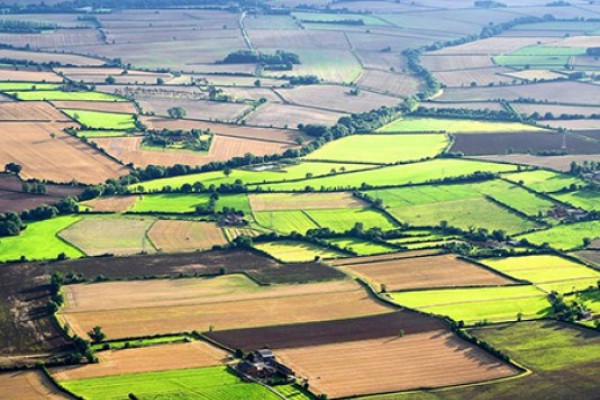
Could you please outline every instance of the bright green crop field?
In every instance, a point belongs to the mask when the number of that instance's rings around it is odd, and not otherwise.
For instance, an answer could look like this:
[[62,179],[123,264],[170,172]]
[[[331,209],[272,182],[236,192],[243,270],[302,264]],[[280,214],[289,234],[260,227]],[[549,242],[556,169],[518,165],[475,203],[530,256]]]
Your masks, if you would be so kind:
[[286,234],[295,231],[304,234],[307,230],[319,228],[303,211],[297,210],[299,211],[268,211],[254,212],[254,217],[257,223],[262,227]]
[[167,193],[163,194],[141,195],[134,205],[131,211],[138,212],[151,212],[174,213],[187,213],[194,212],[197,207],[203,207],[208,206],[210,198],[208,194],[193,194],[171,193]]
[[69,92],[54,90],[37,90],[35,91],[10,92],[8,93],[15,96],[20,100],[28,101],[51,100],[61,100],[84,101],[125,101],[126,99],[109,94],[98,92]]
[[105,112],[94,111],[65,109],[64,112],[71,117],[86,127],[94,129],[121,130],[135,129],[135,122],[133,114],[128,114]]
[[129,393],[133,393],[140,399],[166,399],[189,400],[195,399],[210,400],[236,400],[240,399],[257,400],[276,400],[280,398],[260,385],[252,383],[244,383],[238,377],[231,373],[223,366],[165,371],[111,376],[107,377],[93,378],[61,382],[68,390],[90,400],[122,400],[128,398]]
[[351,208],[343,209],[311,210],[306,210],[305,213],[321,227],[326,227],[338,232],[344,232],[354,227],[356,223],[362,223],[365,230],[366,229],[377,227],[387,231],[398,226],[392,219],[380,212],[371,209]]
[[490,197],[498,202],[529,216],[545,215],[556,205],[551,201],[534,194],[516,185],[511,184],[501,180],[494,180],[472,185],[474,189],[478,191],[482,194]]
[[24,82],[0,82],[0,91],[4,92],[13,91],[18,91],[39,90],[48,91],[61,88],[62,84],[48,83]]
[[600,237],[600,221],[589,221],[570,224],[559,225],[547,230],[539,231],[523,235],[516,239],[524,238],[534,244],[539,245],[546,243],[555,248],[563,250],[573,249],[583,246],[583,240],[586,238],[592,239]]
[[573,184],[578,185],[585,185],[585,182],[575,177],[555,172],[543,170],[537,170],[533,171],[529,171],[505,174],[504,173],[503,177],[515,183],[520,183],[538,192],[553,192],[561,190],[568,187]]
[[269,254],[273,257],[283,262],[304,262],[313,261],[317,255],[322,258],[335,258],[346,257],[350,255],[337,251],[331,249],[318,246],[311,243],[307,243],[287,240],[285,241],[278,241],[254,244],[254,247]]
[[584,190],[553,195],[553,197],[561,201],[569,204],[576,207],[583,209],[587,211],[600,211],[600,191],[588,190],[584,189]]
[[543,131],[542,128],[524,124],[511,122],[494,122],[471,120],[432,118],[401,118],[390,123],[379,129],[378,132],[386,133],[405,132],[437,132],[460,133],[480,133],[503,132]]
[[329,143],[309,155],[305,159],[314,160],[345,161],[380,163],[390,163],[414,160],[433,157],[440,153],[448,145],[448,138],[442,134],[405,134],[401,135],[351,135]]
[[82,257],[83,253],[56,236],[58,233],[80,220],[79,216],[62,216],[56,218],[35,222],[28,224],[26,229],[18,236],[0,238],[0,261],[18,260],[21,256],[25,256],[30,260],[52,259],[57,257],[59,254],[64,253],[71,258]]
[[368,241],[355,238],[345,237],[341,238],[328,239],[328,242],[333,244],[343,249],[348,250],[355,253],[360,256],[373,255],[378,254],[382,254],[392,252],[397,250],[390,246],[383,244]]
[[490,322],[515,321],[520,312],[523,319],[543,318],[549,314],[550,304],[546,298],[546,294],[532,286],[506,286],[500,287],[457,289],[447,289],[391,293],[390,296],[395,303],[422,311],[439,315],[446,315],[457,321],[461,320],[468,324],[473,324],[477,322],[486,320]]
[[216,202],[215,209],[216,212],[222,212],[224,208],[234,209],[237,211],[243,211],[245,215],[249,215],[252,213],[250,203],[249,205],[248,197],[245,193],[243,194],[220,194],[219,198]]

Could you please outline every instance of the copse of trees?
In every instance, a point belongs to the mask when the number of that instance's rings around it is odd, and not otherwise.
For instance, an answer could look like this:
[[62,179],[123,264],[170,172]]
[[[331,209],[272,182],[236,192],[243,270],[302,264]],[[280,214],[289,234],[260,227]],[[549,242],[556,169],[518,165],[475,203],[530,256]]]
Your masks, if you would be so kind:
[[27,34],[31,34],[40,33],[46,30],[50,30],[58,28],[56,24],[51,24],[40,22],[26,21],[0,20],[0,32],[12,33]]
[[497,110],[487,109],[479,110],[459,108],[446,108],[442,109],[430,108],[420,106],[410,114],[415,116],[430,117],[453,119],[474,119],[481,120],[504,121],[509,121],[522,122],[523,118],[518,114],[505,110]]
[[252,50],[239,50],[228,54],[221,62],[224,64],[260,64],[266,69],[291,70],[295,64],[300,64],[300,57],[294,53],[282,50],[276,50],[274,54],[270,54],[259,52]]

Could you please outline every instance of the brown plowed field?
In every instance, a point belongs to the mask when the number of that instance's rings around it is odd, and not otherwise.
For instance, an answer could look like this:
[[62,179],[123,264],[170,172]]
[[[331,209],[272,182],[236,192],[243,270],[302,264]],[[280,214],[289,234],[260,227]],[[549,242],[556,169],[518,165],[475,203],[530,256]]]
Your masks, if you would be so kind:
[[82,56],[56,53],[48,53],[7,49],[0,49],[0,58],[3,58],[32,61],[36,63],[40,63],[59,62],[65,65],[85,65],[90,66],[98,65],[103,65],[106,63],[99,59]]
[[407,96],[418,92],[420,85],[419,80],[412,76],[407,74],[397,74],[389,72],[376,70],[365,70],[358,80],[356,85],[368,88],[381,92],[388,93],[400,96]]
[[443,71],[458,71],[467,69],[484,68],[494,67],[490,56],[481,55],[461,56],[447,56],[441,55],[437,56],[429,55],[421,56],[422,64],[432,72]]
[[358,264],[342,268],[342,269],[377,285],[385,284],[388,291],[395,291],[407,289],[462,286],[502,285],[515,283],[476,265],[462,260],[453,255],[437,255],[439,256],[421,257],[364,264]]
[[[64,133],[62,129],[76,124],[72,123],[67,124],[55,123],[37,123],[5,122],[0,124],[0,164],[4,165],[10,162],[15,162],[23,166],[21,176],[26,179],[33,178],[42,179],[57,182],[70,182],[74,180],[82,183],[93,184],[101,183],[110,178],[115,178],[128,173],[128,169],[102,154],[79,140]],[[56,135],[53,139],[51,135]]]
[[266,346],[272,349],[277,349],[303,347],[353,341],[373,339],[398,335],[401,329],[406,334],[413,334],[436,330],[444,329],[443,323],[431,317],[409,311],[401,311],[367,317],[277,326],[209,332],[205,335],[233,349],[239,348],[250,351]]
[[567,135],[566,140],[566,150],[563,146],[563,135],[554,133],[536,132],[520,132],[518,133],[469,134],[467,135],[456,134],[454,143],[449,151],[456,152],[461,152],[466,155],[505,155],[509,153],[533,153],[543,151],[565,151],[571,154],[596,154],[600,153],[600,143],[596,143],[575,135]]
[[16,371],[12,372],[0,373],[0,399],[5,400],[62,400],[71,398],[61,393],[58,389],[54,388],[47,378],[41,372],[35,371]]
[[124,101],[74,101],[52,101],[54,106],[60,109],[91,110],[94,111],[123,113],[135,114],[137,111],[133,103]]
[[570,171],[570,166],[573,161],[575,162],[582,163],[585,161],[593,161],[600,162],[600,154],[580,155],[550,156],[538,156],[526,154],[510,154],[508,155],[497,155],[473,157],[477,159],[491,161],[497,161],[536,166],[566,172]]
[[40,82],[59,83],[63,81],[63,78],[52,72],[44,71],[13,70],[7,69],[1,69],[0,74],[2,81],[8,81],[31,82]]
[[19,212],[28,209],[32,209],[44,204],[51,204],[56,202],[65,197],[76,196],[82,192],[83,188],[65,185],[60,185],[46,184],[47,193],[42,195],[26,193],[22,192],[22,181],[13,175],[0,173],[0,213],[8,211],[15,211]]
[[189,251],[203,249],[209,249],[216,245],[225,245],[227,242],[221,229],[211,222],[184,221],[182,220],[158,220],[151,228],[148,233],[149,238],[159,250],[170,252],[183,251]]
[[300,123],[305,124],[319,124],[329,126],[334,125],[340,117],[346,115],[342,113],[284,104],[267,103],[250,114],[245,120],[250,125],[269,127],[290,128],[296,128]]
[[59,317],[69,324],[74,331],[82,336],[94,326],[100,325],[110,339],[196,330],[202,331],[245,328],[357,317],[388,312],[391,308],[375,301],[357,284],[351,281],[343,281],[297,285],[258,286],[242,275],[228,275],[220,277],[205,279],[201,278],[181,280],[163,280],[70,285],[65,288],[66,305]]
[[297,147],[287,144],[245,139],[241,138],[215,135],[209,153],[169,150],[165,151],[157,150],[141,150],[142,137],[116,137],[96,138],[92,140],[114,157],[126,164],[132,163],[136,166],[159,165],[168,166],[176,164],[195,165],[200,165],[215,161],[227,161],[234,157],[243,157],[247,152],[259,156],[283,153],[286,149]]
[[505,364],[483,351],[459,339],[450,332],[439,330],[400,337],[396,335],[390,337],[317,346],[278,350],[275,354],[281,362],[294,370],[296,374],[307,379],[312,391],[318,394],[326,394],[331,398],[408,390],[413,389],[464,384],[516,375],[519,371]]
[[167,116],[168,114],[167,109],[177,106],[185,109],[187,118],[196,119],[213,120],[229,122],[235,121],[251,108],[247,104],[243,103],[222,102],[201,100],[161,99],[146,99],[139,97],[138,103],[145,113],[152,112],[158,115]]
[[291,194],[281,193],[283,194],[250,194],[248,197],[253,211],[267,211],[309,209],[322,209],[351,208],[364,207],[365,205],[362,201],[355,197],[350,193],[345,192],[343,193],[313,193]]
[[220,365],[226,359],[228,354],[224,351],[200,340],[188,343],[167,344],[158,346],[120,350],[103,351],[98,353],[99,363],[76,366],[59,367],[51,370],[54,377],[60,381],[81,379],[108,376],[176,369],[196,368]]
[[419,250],[385,254],[373,256],[362,257],[346,258],[342,259],[332,260],[329,263],[334,266],[342,266],[360,264],[376,262],[389,261],[393,260],[417,257],[431,255],[439,254],[441,252],[437,249],[427,249],[423,250]]
[[243,138],[294,144],[297,137],[302,137],[306,138],[301,132],[294,130],[288,130],[273,128],[269,128],[253,127],[220,123],[190,120],[175,120],[158,117],[142,117],[141,121],[150,128],[159,130],[164,129],[185,129],[189,130],[194,129],[207,130],[209,129],[220,136],[229,136]]
[[111,197],[99,198],[87,201],[82,203],[82,205],[90,207],[93,211],[102,212],[124,212],[131,208],[135,203],[139,197],[137,196],[115,196]]
[[4,103],[0,103],[0,122],[9,121],[29,121],[52,122],[58,121],[71,122],[70,118],[63,114],[51,105],[45,102],[8,102]]
[[438,55],[484,55],[509,53],[517,50],[523,47],[540,44],[541,43],[556,42],[560,39],[552,38],[530,37],[493,37],[470,42],[457,46],[450,46],[427,54]]
[[506,68],[501,68],[495,67],[493,68],[486,68],[466,70],[456,71],[443,71],[435,72],[435,77],[442,83],[447,86],[452,87],[470,86],[472,82],[474,82],[481,87],[493,83],[510,83],[515,79],[500,75],[502,73],[512,71]]

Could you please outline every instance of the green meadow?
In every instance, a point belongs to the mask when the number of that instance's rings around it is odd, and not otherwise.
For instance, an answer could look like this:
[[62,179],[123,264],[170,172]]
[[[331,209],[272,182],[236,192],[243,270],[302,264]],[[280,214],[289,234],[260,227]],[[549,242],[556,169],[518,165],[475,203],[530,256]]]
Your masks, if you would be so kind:
[[503,174],[503,177],[515,183],[521,183],[525,186],[539,192],[555,192],[569,187],[574,184],[577,185],[586,185],[586,183],[580,179],[575,177],[560,173],[544,170],[536,170],[534,171],[529,171],[513,173]]
[[345,250],[348,250],[360,256],[364,256],[371,255],[387,253],[392,252],[397,250],[393,247],[383,244],[355,238],[347,237],[341,237],[327,240],[327,242],[331,243]]
[[108,130],[129,130],[135,128],[135,124],[134,115],[130,114],[117,113],[93,111],[83,110],[65,109],[62,111],[74,119],[85,127],[93,129]]
[[125,99],[109,94],[98,92],[93,92],[85,91],[79,92],[52,90],[36,90],[34,91],[23,91],[9,92],[7,93],[14,96],[21,100],[28,101],[51,100],[92,101],[125,101]]
[[334,258],[345,257],[351,255],[345,253],[322,247],[309,243],[287,240],[283,241],[279,241],[254,244],[254,247],[262,251],[283,262],[304,262],[313,261],[317,256],[321,258]]
[[387,230],[397,227],[397,224],[387,216],[380,212],[372,209],[352,208],[346,208],[342,209],[316,209],[303,211],[322,228],[326,227],[338,232],[343,232],[353,228],[356,223],[361,223],[365,229],[376,227]]
[[573,249],[583,246],[584,239],[592,239],[600,237],[600,221],[587,221],[577,223],[558,225],[549,229],[534,232],[517,237],[517,239],[526,239],[533,244],[540,245],[547,243],[551,246],[558,249],[565,250]]

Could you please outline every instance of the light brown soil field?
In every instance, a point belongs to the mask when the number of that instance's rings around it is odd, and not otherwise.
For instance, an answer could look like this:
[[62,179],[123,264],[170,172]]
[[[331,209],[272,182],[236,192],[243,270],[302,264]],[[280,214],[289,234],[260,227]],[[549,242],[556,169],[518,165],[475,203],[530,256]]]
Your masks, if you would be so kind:
[[15,162],[23,166],[21,176],[27,179],[32,178],[43,179],[55,182],[69,182],[73,180],[84,183],[91,184],[101,183],[110,178],[115,178],[128,173],[128,169],[109,158],[77,139],[63,132],[62,129],[71,126],[77,126],[73,123],[37,123],[5,122],[0,124],[0,164],[4,165],[10,162]]
[[172,107],[182,107],[186,112],[186,117],[191,119],[212,120],[230,122],[235,121],[251,108],[246,104],[240,103],[222,102],[199,100],[187,100],[171,99],[167,100],[159,99],[138,100],[138,103],[145,113],[151,112],[158,115],[167,116],[167,110]]
[[419,90],[420,84],[419,80],[410,75],[393,73],[375,70],[365,70],[356,83],[358,86],[367,88],[384,93],[388,93],[400,96],[406,96],[414,94]]
[[221,136],[228,136],[285,143],[294,144],[297,137],[303,137],[306,141],[308,138],[299,131],[288,129],[253,127],[212,122],[185,120],[175,120],[158,117],[142,117],[140,121],[150,128],[159,130],[166,129],[185,129],[189,130],[194,129],[209,130]]
[[56,50],[63,51],[82,46],[98,46],[104,44],[99,33],[96,29],[58,29],[42,34],[35,33],[27,34],[17,33],[19,34],[6,33],[0,34],[0,42],[17,47],[24,47],[29,45],[33,49]]
[[269,88],[259,87],[261,88],[251,87],[231,87],[225,87],[221,88],[224,94],[231,96],[234,99],[240,101],[245,101],[247,100],[254,101],[262,99],[265,99],[270,102],[274,102],[279,103],[284,102],[274,91]]
[[586,116],[593,114],[600,114],[600,107],[588,106],[577,106],[557,105],[540,103],[536,104],[526,103],[512,103],[511,106],[517,111],[528,116],[537,111],[542,117],[548,112],[551,112],[555,117],[559,117],[563,114],[580,114]]
[[253,237],[258,236],[261,232],[258,231],[253,229],[245,228],[224,228],[225,233],[226,231],[226,236],[227,236],[232,240],[239,236],[246,236]]
[[600,154],[594,155],[576,155],[554,156],[539,156],[524,154],[513,154],[509,155],[498,155],[471,157],[480,160],[507,162],[517,164],[529,165],[552,169],[558,171],[569,172],[571,163],[574,162],[582,163],[585,161],[593,161],[600,162]]
[[524,47],[538,44],[540,42],[543,44],[556,42],[557,38],[527,37],[494,37],[467,43],[457,46],[451,46],[426,54],[431,55],[486,55],[510,53]]
[[341,268],[374,284],[376,288],[383,284],[390,291],[409,289],[441,287],[467,286],[503,285],[515,282],[502,277],[476,265],[459,259],[453,255],[437,255],[439,256],[421,257],[372,263],[351,265],[351,266]]
[[99,363],[76,366],[59,367],[51,370],[52,375],[59,381],[81,379],[108,376],[177,369],[198,368],[219,365],[229,356],[225,351],[212,346],[201,340],[188,343],[167,344],[158,346],[120,350],[110,350],[97,353]]
[[548,125],[554,128],[562,128],[575,131],[594,130],[598,130],[600,127],[600,122],[596,119],[576,119],[574,120],[550,120],[540,121],[541,124]]
[[312,391],[332,398],[388,392],[471,383],[516,375],[519,371],[504,363],[485,352],[459,339],[451,333],[441,330],[416,334],[333,344],[275,351],[279,361],[293,369],[295,373],[307,379]]
[[361,257],[347,258],[334,260],[330,260],[329,263],[334,266],[342,266],[360,264],[375,262],[380,262],[424,256],[439,254],[441,252],[436,249],[425,249],[423,250],[406,251],[397,253],[391,253],[373,256]]
[[137,166],[146,166],[151,164],[167,166],[176,164],[197,165],[205,164],[211,161],[226,161],[234,157],[243,157],[247,152],[258,156],[282,153],[289,148],[298,147],[288,144],[251,140],[241,138],[224,136],[215,136],[210,149],[208,153],[170,150],[163,151],[159,150],[147,150],[141,149],[142,137],[116,137],[96,138],[92,140],[114,157],[120,160],[125,164],[132,163]]
[[98,85],[96,90],[100,92],[128,96],[132,96],[138,98],[175,99],[195,98],[206,97],[198,87],[188,85],[184,86],[176,85],[143,85],[129,84],[127,85]]
[[321,109],[330,110],[341,112],[354,113],[365,112],[383,106],[392,106],[399,103],[401,99],[384,95],[366,91],[360,91],[358,95],[350,95],[350,89],[346,86],[332,85],[302,85],[289,89],[275,89],[275,91],[292,104]]
[[248,32],[251,41],[255,47],[260,48],[285,49],[324,49],[349,50],[350,46],[342,31],[320,31],[298,30],[293,30],[257,29]]
[[33,82],[49,82],[53,83],[58,82],[62,82],[63,78],[52,72],[46,71],[13,70],[11,69],[0,69],[0,79],[3,81],[10,81]]
[[199,279],[161,280],[72,285],[65,288],[66,305],[59,317],[69,324],[74,332],[83,335],[95,325],[101,325],[110,339],[195,330],[206,331],[211,327],[215,330],[241,328],[356,317],[389,312],[390,308],[375,301],[357,284],[352,281],[259,287],[243,275],[226,275],[217,278]]
[[487,109],[491,110],[500,111],[505,110],[500,103],[494,102],[446,102],[442,103],[438,102],[422,102],[420,106],[431,109],[451,109],[453,108],[458,109],[481,110]]
[[511,71],[504,68],[482,68],[480,69],[475,69],[459,71],[445,71],[435,72],[435,77],[443,84],[450,87],[471,86],[472,82],[479,86],[485,86],[491,83],[495,84],[512,82],[515,78],[504,76],[499,74]]
[[51,384],[47,378],[39,371],[14,371],[0,374],[0,399],[7,400],[17,399],[20,400],[62,400],[71,398],[63,394]]
[[186,221],[180,220],[158,220],[152,227],[148,233],[149,238],[158,249],[167,252],[186,251],[190,251],[202,249],[209,249],[216,245],[223,245],[227,243],[222,230],[213,223],[209,222]]
[[99,66],[105,64],[105,62],[101,60],[93,58],[75,55],[52,53],[34,52],[6,49],[0,49],[0,58],[3,58],[32,61],[38,63],[60,62],[61,64],[79,66]]
[[63,114],[51,105],[49,103],[43,102],[32,101],[30,102],[16,102],[0,103],[0,122],[9,121],[15,121],[29,122],[33,121],[48,122],[62,121],[63,122],[71,122],[74,127],[76,124],[69,117]]
[[432,55],[427,55],[420,57],[424,66],[433,72],[442,71],[459,71],[467,69],[486,68],[494,67],[490,57],[485,55],[457,56],[448,56],[440,55],[436,56]]
[[100,212],[124,212],[130,209],[138,199],[138,196],[116,196],[112,197],[98,198],[80,203],[84,206],[90,207],[93,211]]
[[565,79],[566,75],[551,71],[545,70],[530,70],[526,70],[511,72],[505,72],[503,75],[508,77],[515,78],[526,81],[535,81],[533,80],[541,81],[548,80]]
[[347,208],[357,208],[364,207],[365,203],[351,195],[351,193],[344,192],[342,193],[292,193],[288,194],[284,193],[270,194],[252,194],[248,195],[249,200],[253,211],[297,210]]
[[95,111],[107,112],[124,113],[133,114],[137,113],[137,109],[133,103],[124,101],[115,102],[95,101],[53,101],[52,104],[56,107],[60,109],[90,110]]
[[561,40],[554,42],[551,46],[564,47],[581,47],[585,48],[598,46],[598,38],[593,35],[587,36],[574,36],[566,37]]
[[313,109],[315,108],[300,107],[298,106],[267,103],[250,114],[245,120],[248,125],[264,126],[269,127],[292,128],[296,128],[300,123],[305,124],[317,124],[330,126],[336,123],[339,118],[346,115],[342,113]]
[[354,53],[358,58],[363,66],[368,70],[374,70],[392,73],[390,72],[392,71],[403,78],[401,79],[411,79],[413,84],[419,84],[417,79],[404,73],[407,71],[406,66],[405,59],[396,53],[383,53],[379,51],[366,51],[356,50]]

